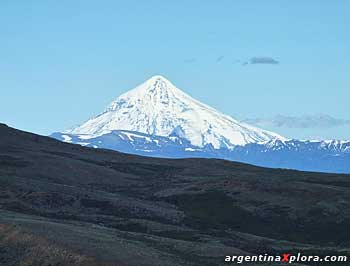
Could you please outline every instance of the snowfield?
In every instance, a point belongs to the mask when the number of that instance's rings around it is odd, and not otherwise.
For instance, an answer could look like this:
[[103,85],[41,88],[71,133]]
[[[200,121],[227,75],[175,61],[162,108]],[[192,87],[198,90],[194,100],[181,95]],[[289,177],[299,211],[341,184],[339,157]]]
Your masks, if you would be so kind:
[[88,134],[94,137],[109,133],[114,130],[126,130],[161,136],[177,136],[189,140],[191,144],[201,147],[210,144],[216,149],[223,148],[227,148],[231,149],[236,145],[244,145],[250,143],[260,143],[270,141],[274,139],[285,140],[285,138],[275,133],[260,129],[238,121],[231,117],[220,112],[213,108],[194,99],[179,89],[168,80],[161,76],[154,76],[142,84],[120,96],[108,106],[104,112],[73,129],[65,132],[71,134]]

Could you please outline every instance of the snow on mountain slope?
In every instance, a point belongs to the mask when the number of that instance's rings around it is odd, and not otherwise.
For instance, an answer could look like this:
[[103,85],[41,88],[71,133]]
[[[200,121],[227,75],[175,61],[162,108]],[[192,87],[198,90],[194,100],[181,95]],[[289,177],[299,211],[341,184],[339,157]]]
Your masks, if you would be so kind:
[[236,146],[232,149],[223,148],[219,149],[215,149],[211,146],[199,147],[192,145],[188,140],[175,136],[165,137],[137,132],[121,130],[117,130],[100,136],[82,135],[62,133],[57,132],[50,136],[65,142],[73,143],[88,147],[109,149],[127,153],[153,157],[174,158],[191,158],[195,157],[208,158],[216,158],[243,162],[261,166],[277,168],[285,168],[321,172],[350,173],[350,141],[310,141],[290,140],[284,141],[275,139],[264,143],[251,143],[244,146]]
[[114,130],[124,130],[135,131],[152,135],[165,136],[169,136],[173,135],[186,139],[192,144],[201,147],[211,144],[215,149],[224,148],[232,149],[234,145],[244,145],[250,143],[258,143],[270,141],[274,139],[285,140],[283,137],[275,133],[267,131],[239,122],[231,117],[220,112],[211,107],[200,102],[194,99],[176,87],[169,81],[165,78],[161,76],[154,76],[142,84],[118,97],[104,112],[73,129],[65,132],[71,134],[86,134],[94,137],[109,133]]

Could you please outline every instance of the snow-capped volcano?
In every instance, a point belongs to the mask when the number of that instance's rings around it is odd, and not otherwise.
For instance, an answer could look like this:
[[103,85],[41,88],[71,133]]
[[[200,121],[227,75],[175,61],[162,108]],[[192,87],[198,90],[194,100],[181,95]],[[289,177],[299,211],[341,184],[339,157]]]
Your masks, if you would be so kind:
[[188,140],[191,144],[201,147],[210,144],[215,148],[231,148],[236,145],[244,145],[250,143],[257,143],[270,141],[274,139],[285,140],[283,137],[277,134],[254,127],[244,123],[239,122],[231,117],[220,112],[213,108],[194,99],[179,89],[168,80],[161,76],[154,76],[135,88],[125,93],[120,96],[108,106],[104,112],[73,129],[65,132],[72,134],[86,134],[92,136],[99,136],[115,130],[126,130],[161,136],[177,136]]

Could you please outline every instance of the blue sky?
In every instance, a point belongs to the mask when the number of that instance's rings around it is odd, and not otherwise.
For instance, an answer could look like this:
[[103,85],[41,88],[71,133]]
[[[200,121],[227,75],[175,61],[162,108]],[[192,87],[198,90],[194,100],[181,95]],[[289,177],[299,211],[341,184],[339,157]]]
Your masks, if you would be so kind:
[[[14,127],[42,134],[59,131],[80,123],[103,110],[105,106],[120,94],[156,74],[164,75],[179,87],[194,97],[238,119],[253,118],[268,118],[280,114],[294,117],[316,114],[326,114],[338,119],[350,120],[349,104],[350,94],[350,36],[348,29],[350,22],[350,1],[301,1],[234,1],[230,0],[210,1],[87,1],[46,1],[2,0],[0,4],[0,93],[1,97],[0,120]],[[335,138],[350,139],[350,125],[327,128],[302,129],[270,128],[289,137],[308,138]],[[253,57],[274,59],[280,64],[249,64]]]

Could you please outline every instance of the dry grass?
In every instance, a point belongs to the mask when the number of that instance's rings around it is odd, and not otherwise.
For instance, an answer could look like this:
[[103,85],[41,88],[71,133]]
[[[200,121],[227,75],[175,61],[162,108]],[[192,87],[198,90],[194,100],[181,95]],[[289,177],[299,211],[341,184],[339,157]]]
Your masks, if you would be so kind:
[[68,266],[94,266],[98,264],[93,259],[77,253],[75,253],[64,248],[56,245],[41,237],[24,232],[12,225],[0,224],[0,264],[10,265],[31,266],[57,266],[61,265]]

